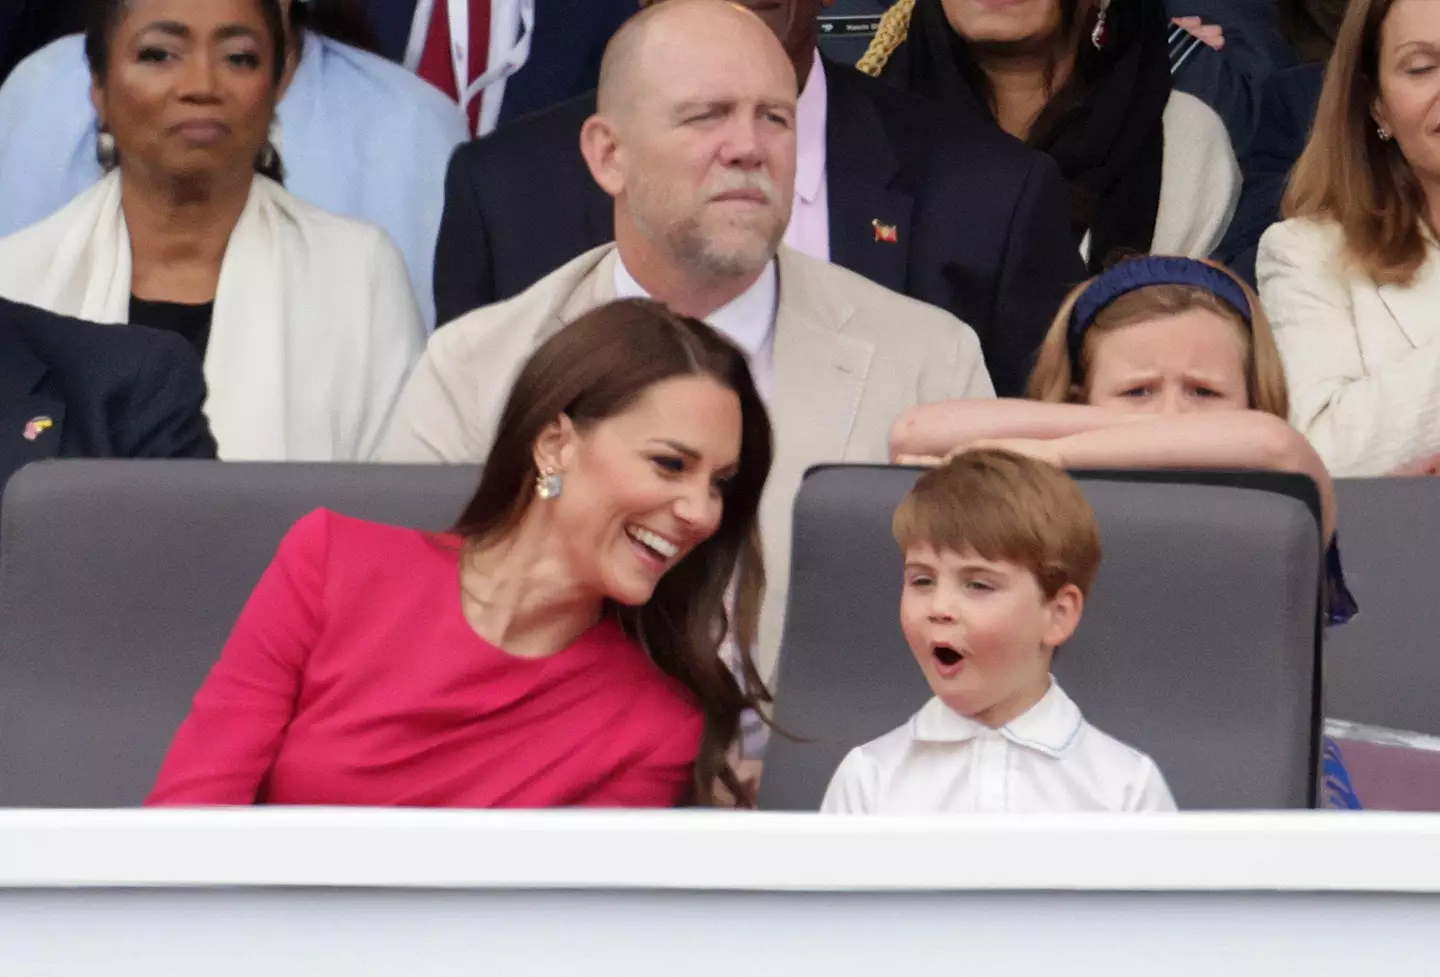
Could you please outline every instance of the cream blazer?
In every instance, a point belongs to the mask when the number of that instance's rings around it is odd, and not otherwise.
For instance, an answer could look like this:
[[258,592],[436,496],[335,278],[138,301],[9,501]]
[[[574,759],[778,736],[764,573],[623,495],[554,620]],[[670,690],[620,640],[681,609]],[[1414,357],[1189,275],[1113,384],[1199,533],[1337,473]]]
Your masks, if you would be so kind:
[[[223,258],[204,369],[209,393],[205,409],[224,460],[303,461],[363,460],[373,452],[408,372],[423,350],[426,332],[401,254],[382,230],[368,223],[332,215],[296,198],[274,182],[257,176]],[[128,321],[132,279],[130,240],[121,203],[120,175],[115,171],[48,219],[0,240],[0,297],[104,324]]]
[[[917,404],[963,397],[993,397],[993,389],[975,332],[948,313],[892,292],[846,270],[782,247],[778,256],[779,299],[774,340],[774,389],[769,401],[776,451],[760,514],[768,582],[755,658],[763,676],[772,679],[778,655],[789,575],[792,506],[805,470],[823,462],[887,462],[889,429],[898,414]],[[510,301],[475,310],[437,331],[403,393],[377,461],[475,463],[485,460],[512,384],[533,350],[570,320],[614,298],[615,244],[606,245],[578,257]]]
[[1440,453],[1440,267],[1440,253],[1433,244],[1412,285],[1380,286],[1343,259],[1343,236],[1338,225],[1294,218],[1272,226],[1261,238],[1257,254],[1257,277],[1263,306],[1271,319],[1289,384],[1292,424],[1304,433],[1336,477],[1387,475],[1403,464]]

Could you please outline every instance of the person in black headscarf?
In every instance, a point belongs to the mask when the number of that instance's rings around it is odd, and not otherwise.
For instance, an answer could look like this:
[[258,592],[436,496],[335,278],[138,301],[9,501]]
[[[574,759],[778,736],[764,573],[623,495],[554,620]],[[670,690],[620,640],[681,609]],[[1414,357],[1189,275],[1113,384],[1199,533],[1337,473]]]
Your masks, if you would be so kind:
[[1073,193],[1072,225],[1078,244],[1093,272],[1120,255],[1152,252],[1206,257],[1222,238],[1239,194],[1239,169],[1221,119],[1197,98],[1171,90],[1166,41],[1169,21],[1161,0],[1030,0],[998,6],[978,0],[900,0],[888,11],[859,68],[894,84],[949,103],[978,99],[1002,128],[1055,158]]

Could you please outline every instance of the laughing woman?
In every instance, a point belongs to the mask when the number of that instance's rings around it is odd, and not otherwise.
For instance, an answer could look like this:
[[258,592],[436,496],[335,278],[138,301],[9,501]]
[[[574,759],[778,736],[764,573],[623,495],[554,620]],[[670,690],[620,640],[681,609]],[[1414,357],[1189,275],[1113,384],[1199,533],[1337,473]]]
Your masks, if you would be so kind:
[[[714,802],[717,788],[744,805],[753,801],[725,758],[743,710],[757,706],[719,655],[728,634],[736,636],[737,670],[751,690],[763,689],[750,657],[763,583],[756,515],[771,461],[771,430],[742,354],[701,322],[677,317],[652,302],[615,302],[580,318],[539,347],[513,386],[478,489],[451,534],[441,537],[315,512],[294,526],[256,589],[171,748],[149,803],[498,807],[656,807]],[[734,580],[734,619],[726,614],[726,592]]]
[[0,296],[91,321],[147,325],[179,333],[203,355],[210,394],[206,410],[224,460],[352,460],[368,458],[408,371],[420,354],[425,332],[401,256],[384,232],[369,224],[328,214],[292,196],[280,184],[284,166],[269,137],[286,68],[285,18],[278,0],[103,0],[98,3],[85,41],[100,124],[96,150],[108,175],[53,216],[0,241]]

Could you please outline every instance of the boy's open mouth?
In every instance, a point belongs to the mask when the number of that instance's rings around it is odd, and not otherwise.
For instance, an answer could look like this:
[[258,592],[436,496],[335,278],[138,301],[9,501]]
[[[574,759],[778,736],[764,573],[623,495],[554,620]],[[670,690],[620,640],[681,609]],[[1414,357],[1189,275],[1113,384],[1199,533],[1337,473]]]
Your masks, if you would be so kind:
[[937,661],[943,666],[948,667],[953,667],[961,662],[963,657],[960,652],[948,646],[941,645],[935,647],[932,652]]

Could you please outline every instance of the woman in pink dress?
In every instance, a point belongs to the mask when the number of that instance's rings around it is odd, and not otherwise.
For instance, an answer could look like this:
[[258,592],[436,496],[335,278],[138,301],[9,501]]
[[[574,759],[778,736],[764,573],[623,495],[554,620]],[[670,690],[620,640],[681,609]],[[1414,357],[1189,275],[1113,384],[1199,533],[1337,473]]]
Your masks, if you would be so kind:
[[[480,485],[451,534],[443,536],[364,522],[321,509],[303,518],[285,537],[176,737],[148,803],[512,807],[709,805],[719,796],[754,803],[726,760],[742,712],[766,695],[749,657],[764,580],[755,521],[772,454],[770,426],[742,353],[706,326],[649,302],[627,301],[604,306],[559,331],[538,348],[515,381]],[[740,650],[735,675],[718,653],[733,628]]]

